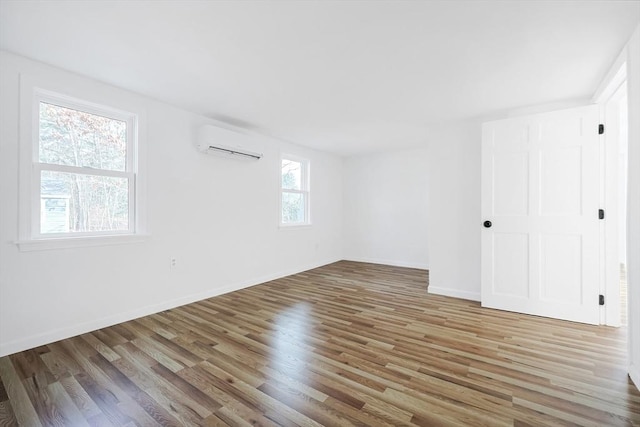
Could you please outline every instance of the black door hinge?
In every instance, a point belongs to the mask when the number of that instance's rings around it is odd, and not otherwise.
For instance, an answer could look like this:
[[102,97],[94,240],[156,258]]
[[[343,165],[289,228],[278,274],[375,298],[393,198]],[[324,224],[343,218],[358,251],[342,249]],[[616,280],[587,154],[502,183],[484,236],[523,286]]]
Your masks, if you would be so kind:
[[604,124],[599,124],[598,127],[598,134],[600,135],[604,134]]
[[600,306],[605,305],[605,299],[604,295],[599,295],[599,304]]
[[605,218],[605,211],[603,209],[599,209],[598,213],[598,217],[601,221],[602,220]]

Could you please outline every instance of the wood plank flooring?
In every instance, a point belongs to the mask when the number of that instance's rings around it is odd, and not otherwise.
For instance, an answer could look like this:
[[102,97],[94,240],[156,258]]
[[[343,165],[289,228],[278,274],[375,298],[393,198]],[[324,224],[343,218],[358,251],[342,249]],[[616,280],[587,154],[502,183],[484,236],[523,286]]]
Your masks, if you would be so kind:
[[324,267],[0,358],[0,425],[48,426],[225,425],[377,426],[448,425],[479,426],[640,425],[640,394],[625,375],[626,330],[584,325],[480,308],[478,303],[427,294],[427,271],[342,261]]

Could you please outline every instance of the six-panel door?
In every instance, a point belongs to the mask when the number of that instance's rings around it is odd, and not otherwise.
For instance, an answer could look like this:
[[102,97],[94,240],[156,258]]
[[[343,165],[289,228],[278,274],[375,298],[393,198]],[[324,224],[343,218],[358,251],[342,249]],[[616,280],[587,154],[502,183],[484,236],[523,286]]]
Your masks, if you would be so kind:
[[[482,218],[478,225],[482,227],[481,296],[482,306],[593,324],[599,323],[598,216],[599,186],[598,109],[595,105],[484,123],[482,139]],[[483,227],[482,221],[491,221],[491,228]]]

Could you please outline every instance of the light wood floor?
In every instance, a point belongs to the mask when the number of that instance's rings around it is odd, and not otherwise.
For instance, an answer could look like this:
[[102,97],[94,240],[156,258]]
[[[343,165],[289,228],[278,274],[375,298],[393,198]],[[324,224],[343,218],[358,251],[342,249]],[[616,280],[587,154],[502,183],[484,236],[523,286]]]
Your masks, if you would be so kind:
[[428,277],[426,271],[349,262],[338,263],[5,357],[0,359],[0,425],[128,426],[141,425],[429,425],[497,426],[502,425],[640,425],[640,395],[625,374],[626,330],[589,326],[480,308],[478,303],[426,294]]

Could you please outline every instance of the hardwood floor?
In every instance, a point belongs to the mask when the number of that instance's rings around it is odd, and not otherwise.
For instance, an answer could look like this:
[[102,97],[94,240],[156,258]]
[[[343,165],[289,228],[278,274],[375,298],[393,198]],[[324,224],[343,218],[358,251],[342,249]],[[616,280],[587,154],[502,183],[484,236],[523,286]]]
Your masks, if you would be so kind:
[[345,261],[8,356],[0,359],[0,425],[128,426],[141,425],[328,425],[398,426],[403,425],[525,426],[556,425],[640,425],[640,394],[625,375],[626,330],[590,326],[480,308],[479,303],[426,294],[428,277],[426,271]]

